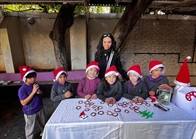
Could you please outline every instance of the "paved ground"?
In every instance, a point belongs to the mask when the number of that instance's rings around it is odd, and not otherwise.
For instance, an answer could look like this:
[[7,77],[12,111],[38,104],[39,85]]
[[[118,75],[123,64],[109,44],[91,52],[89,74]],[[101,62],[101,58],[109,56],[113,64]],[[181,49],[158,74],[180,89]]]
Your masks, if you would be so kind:
[[[16,100],[0,100],[0,139],[25,139],[25,134],[24,129],[25,123],[24,119],[23,114],[19,100],[15,99]],[[49,98],[44,98],[43,100],[45,109],[46,119],[48,120],[54,110],[53,103]],[[36,139],[40,139],[41,137],[39,136],[40,132],[38,126],[36,127],[37,135]]]
[[[25,130],[24,132],[25,123],[21,105],[19,101],[17,93],[19,88],[22,85],[6,85],[4,86],[0,86],[0,94],[1,92],[0,101],[0,139],[25,139]],[[41,85],[40,83],[41,90],[44,92],[43,97],[44,97],[43,100],[46,118],[46,120],[48,120],[54,110],[53,103],[50,99],[50,93],[52,85],[52,83],[42,83]],[[39,128],[38,126],[36,127],[37,131],[37,138],[35,139],[40,139],[39,133]],[[74,83],[72,83],[75,89],[77,89],[78,82]]]

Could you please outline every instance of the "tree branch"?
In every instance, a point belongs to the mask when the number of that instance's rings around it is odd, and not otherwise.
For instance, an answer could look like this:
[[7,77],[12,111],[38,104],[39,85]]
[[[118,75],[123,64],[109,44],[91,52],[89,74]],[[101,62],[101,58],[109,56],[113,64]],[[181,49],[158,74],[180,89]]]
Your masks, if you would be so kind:
[[114,37],[116,41],[116,44],[117,50],[119,49],[127,36],[131,31],[134,27],[137,22],[141,16],[142,14],[146,9],[152,2],[154,0],[134,0],[129,4],[127,5],[126,9],[116,26],[113,32]]

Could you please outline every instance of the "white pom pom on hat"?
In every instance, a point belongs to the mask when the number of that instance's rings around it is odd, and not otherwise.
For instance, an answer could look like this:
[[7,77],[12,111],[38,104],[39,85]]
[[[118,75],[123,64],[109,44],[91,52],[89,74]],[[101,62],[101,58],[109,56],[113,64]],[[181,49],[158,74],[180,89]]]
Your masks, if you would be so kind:
[[190,60],[191,58],[191,56],[187,56],[186,60],[187,59]]

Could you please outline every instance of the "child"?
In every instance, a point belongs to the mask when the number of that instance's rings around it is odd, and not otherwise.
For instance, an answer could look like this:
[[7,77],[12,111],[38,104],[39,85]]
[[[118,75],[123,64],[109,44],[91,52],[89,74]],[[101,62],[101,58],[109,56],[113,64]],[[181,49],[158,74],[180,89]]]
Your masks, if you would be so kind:
[[86,77],[83,78],[80,82],[78,86],[77,92],[79,96],[88,100],[88,99],[93,98],[91,99],[96,99],[97,97],[96,93],[97,87],[100,82],[100,80],[97,76],[99,71],[98,62],[93,61],[89,63],[86,68]]
[[111,67],[107,69],[105,73],[105,77],[102,82],[98,85],[97,92],[97,97],[103,101],[109,104],[115,104],[116,102],[117,101],[121,99],[122,95],[122,85],[120,81],[119,82],[117,75],[118,77],[118,73],[117,70],[115,66],[111,66]]
[[161,62],[157,60],[152,60],[151,62],[150,60],[149,67],[149,71],[151,75],[146,77],[144,80],[145,83],[149,94],[151,96],[158,95],[157,93],[156,95],[156,91],[159,87],[162,88],[171,90],[173,89],[169,86],[169,82],[168,79],[164,76],[161,75],[166,71],[166,69],[162,62]]
[[123,85],[123,97],[124,97],[131,100],[131,101],[137,103],[135,102],[143,103],[144,100],[148,97],[148,93],[144,82],[142,80],[141,82],[142,74],[140,68],[140,66],[138,65],[134,65],[128,69],[127,74],[130,80],[125,82]]
[[53,71],[54,77],[55,79],[53,80],[57,81],[53,84],[51,91],[51,95],[50,97],[53,102],[54,100],[54,104],[56,108],[57,107],[61,101],[62,100],[69,98],[71,98],[75,97],[75,93],[76,95],[73,85],[71,83],[67,82],[67,73],[64,68],[59,68]]
[[25,131],[26,139],[31,139],[35,138],[35,133],[34,129],[36,121],[36,119],[38,123],[41,131],[42,133],[44,128],[45,122],[45,116],[43,107],[42,96],[43,92],[39,89],[39,85],[35,82],[36,80],[36,73],[31,67],[27,66],[19,66],[19,68],[22,80],[24,81],[24,84],[19,88],[18,92],[18,96],[23,107],[22,106],[23,113],[24,111],[25,127]]

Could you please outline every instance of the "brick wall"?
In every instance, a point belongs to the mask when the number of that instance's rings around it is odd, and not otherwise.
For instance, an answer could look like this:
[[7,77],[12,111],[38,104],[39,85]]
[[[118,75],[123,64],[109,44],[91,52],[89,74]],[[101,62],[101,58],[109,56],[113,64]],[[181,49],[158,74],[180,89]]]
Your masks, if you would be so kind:
[[[194,48],[194,41],[196,40],[195,36],[196,30],[196,21],[178,20],[168,20],[164,19],[160,20],[144,19],[140,19],[132,31],[126,39],[125,43],[121,48],[121,60],[126,71],[130,66],[137,63],[140,64],[144,76],[149,75],[148,68],[149,61],[155,59],[160,60],[164,63],[166,67],[166,71],[165,75],[169,78],[171,84],[174,85],[173,80],[176,76],[184,59],[188,56],[195,56],[190,62],[189,65],[191,77],[191,85],[196,86],[196,50]],[[149,54],[151,53],[158,53],[156,54]]]

